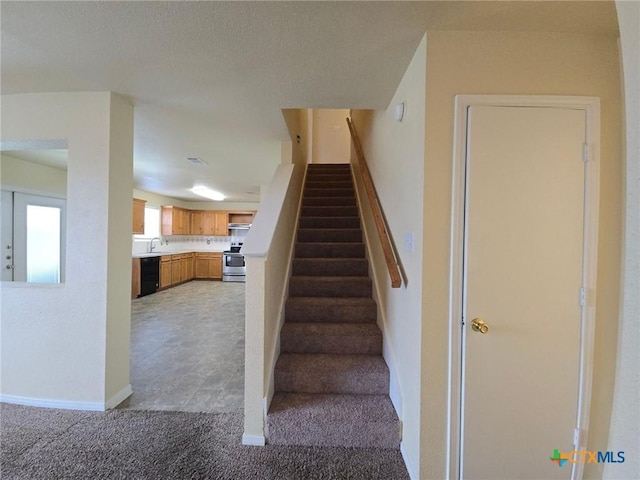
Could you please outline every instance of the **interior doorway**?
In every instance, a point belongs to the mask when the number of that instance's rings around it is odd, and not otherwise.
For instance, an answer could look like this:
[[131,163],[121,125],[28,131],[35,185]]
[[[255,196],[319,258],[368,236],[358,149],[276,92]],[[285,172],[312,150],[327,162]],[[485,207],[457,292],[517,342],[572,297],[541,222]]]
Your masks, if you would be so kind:
[[[590,392],[592,335],[594,307],[596,227],[597,219],[597,155],[589,155],[589,145],[597,145],[597,100],[568,98],[457,97],[457,108],[455,196],[458,208],[454,220],[454,294],[452,300],[452,361],[451,382],[453,443],[457,442],[458,459],[452,459],[451,467],[459,478],[581,478],[581,464],[568,462],[569,468],[551,461],[555,451],[568,453],[585,448]],[[494,461],[498,451],[501,461]]]

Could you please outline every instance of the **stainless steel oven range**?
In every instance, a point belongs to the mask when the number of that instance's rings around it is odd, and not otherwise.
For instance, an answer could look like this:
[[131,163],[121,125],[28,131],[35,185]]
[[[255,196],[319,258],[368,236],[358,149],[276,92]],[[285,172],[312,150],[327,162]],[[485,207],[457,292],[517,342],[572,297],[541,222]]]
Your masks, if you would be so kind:
[[244,282],[246,281],[246,268],[244,256],[239,252],[243,243],[232,243],[230,250],[223,252],[222,279],[223,281]]

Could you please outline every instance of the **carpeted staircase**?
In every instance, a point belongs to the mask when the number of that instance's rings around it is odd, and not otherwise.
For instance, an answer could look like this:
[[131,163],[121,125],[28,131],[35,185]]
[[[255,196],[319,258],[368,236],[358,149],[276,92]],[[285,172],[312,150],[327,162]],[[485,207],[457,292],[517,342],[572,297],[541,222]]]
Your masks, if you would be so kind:
[[368,267],[351,172],[350,164],[310,164],[308,168],[303,194],[303,202],[297,235],[284,324],[280,334],[281,353],[275,367],[275,392],[268,414],[267,437],[269,443],[283,445],[333,446],[397,448],[400,442],[400,423],[389,397],[389,370],[382,356],[382,334],[376,323],[376,305],[372,297],[372,282],[368,275]]

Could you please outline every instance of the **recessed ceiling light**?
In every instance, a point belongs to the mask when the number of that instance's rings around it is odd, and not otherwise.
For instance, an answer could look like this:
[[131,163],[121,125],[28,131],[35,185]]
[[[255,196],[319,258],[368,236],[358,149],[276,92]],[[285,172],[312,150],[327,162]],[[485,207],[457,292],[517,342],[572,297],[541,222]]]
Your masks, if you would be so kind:
[[195,186],[190,190],[195,194],[212,200],[219,201],[224,200],[225,196],[222,194],[207,187],[203,186]]
[[208,163],[198,157],[187,157],[187,160],[191,162],[192,163],[200,165],[208,165]]

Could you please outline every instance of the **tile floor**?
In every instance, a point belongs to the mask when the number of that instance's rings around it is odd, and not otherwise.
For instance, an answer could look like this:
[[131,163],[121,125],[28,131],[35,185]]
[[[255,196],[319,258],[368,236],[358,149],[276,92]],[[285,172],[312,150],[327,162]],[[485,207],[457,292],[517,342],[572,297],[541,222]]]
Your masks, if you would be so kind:
[[146,410],[165,410],[214,413],[237,411],[243,407],[244,389],[244,283],[213,281],[192,281],[185,284],[147,296],[132,300],[131,341],[131,382],[134,393],[119,408]]

